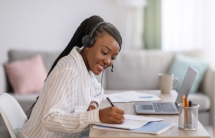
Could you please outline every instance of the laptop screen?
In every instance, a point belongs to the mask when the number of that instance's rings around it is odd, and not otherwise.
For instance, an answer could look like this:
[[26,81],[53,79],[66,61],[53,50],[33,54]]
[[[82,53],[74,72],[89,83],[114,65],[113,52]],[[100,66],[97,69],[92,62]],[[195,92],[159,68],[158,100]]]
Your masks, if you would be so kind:
[[196,77],[197,73],[195,70],[190,67],[189,66],[185,76],[180,89],[178,93],[178,95],[176,101],[176,105],[180,103],[182,103],[182,98],[184,94],[187,99],[188,96],[194,81]]

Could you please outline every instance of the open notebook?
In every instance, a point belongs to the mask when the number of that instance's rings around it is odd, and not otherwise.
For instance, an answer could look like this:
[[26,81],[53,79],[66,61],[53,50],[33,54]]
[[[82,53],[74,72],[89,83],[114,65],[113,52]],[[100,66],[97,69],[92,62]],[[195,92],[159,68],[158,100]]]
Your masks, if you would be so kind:
[[161,121],[164,119],[156,118],[146,117],[142,116],[132,115],[124,115],[126,119],[123,124],[113,124],[99,123],[95,123],[97,124],[93,126],[93,128],[102,129],[112,130],[121,131],[127,131],[132,132],[143,133],[158,134],[165,131],[166,130],[170,128],[175,125],[172,123],[163,122],[159,122],[157,121]]
[[142,133],[155,134],[159,134],[174,126],[174,123],[162,122],[150,122],[148,123],[143,126],[139,128],[133,129],[123,129],[110,127],[104,126],[94,125],[93,128],[102,129],[110,130],[123,131],[131,132]]

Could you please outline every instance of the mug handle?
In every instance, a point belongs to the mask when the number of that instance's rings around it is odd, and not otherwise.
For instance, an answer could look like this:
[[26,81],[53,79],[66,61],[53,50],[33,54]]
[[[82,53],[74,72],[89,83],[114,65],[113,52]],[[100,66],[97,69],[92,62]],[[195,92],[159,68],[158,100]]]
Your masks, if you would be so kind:
[[173,81],[173,83],[175,79],[176,80],[176,84],[173,86],[173,89],[178,85],[179,81],[179,79],[178,78],[174,78]]

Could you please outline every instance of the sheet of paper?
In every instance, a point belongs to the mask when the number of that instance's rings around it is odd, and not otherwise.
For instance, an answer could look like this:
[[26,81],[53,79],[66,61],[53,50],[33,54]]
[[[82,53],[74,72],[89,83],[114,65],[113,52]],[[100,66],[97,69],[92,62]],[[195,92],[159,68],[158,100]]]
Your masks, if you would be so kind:
[[156,121],[162,121],[165,119],[157,118],[147,117],[143,116],[133,115],[125,114],[124,117],[128,120],[140,120],[149,122]]
[[106,94],[107,98],[108,96],[112,102],[125,102],[140,101],[153,101],[162,100],[159,97],[153,94],[142,93],[134,91],[124,91],[126,92],[116,93],[110,94]]
[[140,120],[131,120],[127,119],[129,120],[125,120],[123,124],[114,124],[100,123],[94,123],[97,125],[111,127],[125,129],[129,129],[127,130],[131,129],[134,129],[139,128],[143,126],[148,123],[148,121]]
[[125,120],[123,124],[112,124],[100,123],[96,123],[96,125],[98,125],[110,127],[125,129],[134,129],[139,128],[143,126],[149,122],[157,121],[161,121],[164,119],[158,118],[146,117],[142,116],[134,115],[125,114],[124,116],[126,120]]

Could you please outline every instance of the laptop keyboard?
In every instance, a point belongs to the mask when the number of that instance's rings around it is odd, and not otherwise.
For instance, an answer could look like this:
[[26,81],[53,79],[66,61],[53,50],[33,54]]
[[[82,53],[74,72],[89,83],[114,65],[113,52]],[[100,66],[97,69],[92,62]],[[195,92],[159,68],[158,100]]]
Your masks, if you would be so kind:
[[178,112],[178,111],[174,103],[167,103],[163,102],[165,103],[161,102],[155,103],[157,102],[153,103],[154,108],[155,112],[160,112],[169,113],[173,113]]

